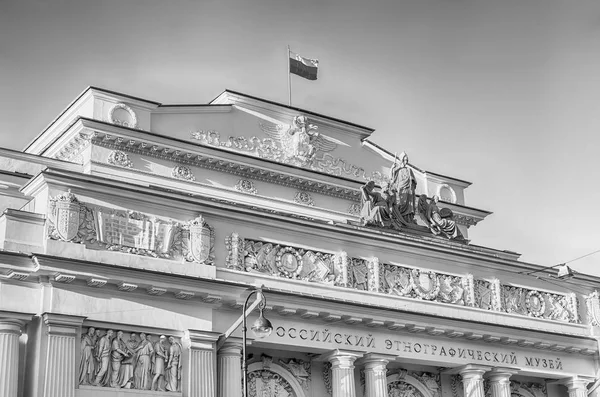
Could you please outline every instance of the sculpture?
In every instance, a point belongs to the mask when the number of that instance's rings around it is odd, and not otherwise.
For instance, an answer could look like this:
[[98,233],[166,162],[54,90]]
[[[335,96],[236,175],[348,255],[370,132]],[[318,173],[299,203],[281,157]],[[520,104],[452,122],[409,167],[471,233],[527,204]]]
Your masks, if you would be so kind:
[[179,391],[179,385],[181,377],[181,358],[182,348],[181,344],[175,341],[174,337],[170,336],[169,339],[170,345],[168,359],[166,368],[168,371],[168,375],[167,379],[166,390],[169,391],[175,392]]
[[79,372],[79,385],[88,385],[93,382],[95,373],[96,365],[94,357],[94,350],[96,345],[95,336],[95,328],[90,327],[87,333],[82,336],[81,345],[81,358]]
[[139,344],[136,338],[135,333],[131,333],[130,337],[125,344],[126,348],[130,355],[124,358],[121,363],[121,373],[120,377],[122,380],[119,387],[129,389],[134,387],[134,366],[136,362],[137,358],[137,351]]
[[111,350],[111,339],[113,335],[113,330],[108,330],[105,336],[100,339],[98,343],[97,352],[98,369],[94,383],[95,386],[104,386],[108,385],[110,376],[109,369]]
[[415,191],[417,183],[413,172],[408,166],[408,157],[406,153],[402,152],[399,158],[400,162],[398,163],[396,156],[394,162],[390,170],[390,179],[392,187],[396,194],[397,209],[404,222],[409,223],[415,223],[414,217],[415,213]]
[[161,335],[158,342],[154,346],[153,371],[154,377],[152,381],[151,390],[165,391],[160,385],[160,378],[165,378],[165,363],[168,358],[168,348],[165,344],[167,338],[163,335]]
[[362,197],[362,202],[361,217],[366,225],[370,225],[388,228],[401,229],[403,223],[397,212],[394,208],[396,202],[394,192],[389,190],[389,185],[385,185],[380,192],[374,191],[375,185],[375,181],[370,181],[361,187]]
[[134,374],[134,385],[135,389],[144,390],[150,390],[151,384],[151,374],[152,358],[154,351],[150,336],[143,333],[140,334],[141,341],[137,351],[137,359],[135,363]]
[[449,239],[463,241],[464,239],[453,218],[453,213],[449,208],[444,208],[440,210],[437,206],[439,199],[438,195],[434,195],[430,203],[427,203],[427,196],[422,194],[419,198],[418,207],[420,216],[423,221],[430,229],[434,235],[443,235]]
[[121,369],[122,361],[127,357],[131,355],[129,352],[125,343],[123,340],[123,332],[118,330],[117,337],[112,341],[111,364],[110,387],[119,388],[123,382]]

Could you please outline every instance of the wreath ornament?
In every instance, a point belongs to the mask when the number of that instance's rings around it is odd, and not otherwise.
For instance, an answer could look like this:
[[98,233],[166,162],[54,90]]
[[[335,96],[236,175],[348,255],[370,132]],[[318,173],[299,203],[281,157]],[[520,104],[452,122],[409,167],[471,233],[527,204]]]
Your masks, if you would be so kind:
[[289,278],[297,278],[302,270],[302,257],[294,248],[290,247],[283,247],[278,251],[276,258],[276,266],[279,271],[284,275]]
[[525,304],[528,310],[529,314],[535,317],[542,317],[546,310],[546,304],[545,300],[539,291],[531,290],[526,294]]
[[[440,290],[440,283],[437,276],[434,272],[430,271],[421,271],[421,272],[417,269],[413,269],[411,272],[411,283],[416,295],[420,298],[426,300],[434,300],[437,296]],[[430,285],[428,289],[423,288],[420,279],[422,275],[426,275],[428,277]]]

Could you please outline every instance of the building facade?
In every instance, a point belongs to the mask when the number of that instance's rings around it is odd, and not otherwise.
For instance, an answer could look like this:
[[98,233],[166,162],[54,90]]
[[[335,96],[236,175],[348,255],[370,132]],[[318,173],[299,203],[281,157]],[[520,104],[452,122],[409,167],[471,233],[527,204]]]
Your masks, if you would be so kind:
[[206,105],[166,105],[90,86],[22,152],[0,149],[2,212],[0,226],[0,397],[125,397],[130,396],[241,397],[241,330],[224,340],[222,334],[240,317],[245,299],[252,290],[262,287],[267,301],[264,314],[273,324],[273,333],[264,339],[250,337],[247,351],[249,395],[257,397],[560,397],[583,397],[594,391],[599,376],[598,333],[600,305],[598,278],[579,274],[568,280],[554,278],[555,270],[519,261],[519,254],[478,246],[469,242],[469,230],[491,213],[466,205],[464,191],[471,183],[427,170],[408,161],[408,157],[370,142],[370,128],[227,90]]

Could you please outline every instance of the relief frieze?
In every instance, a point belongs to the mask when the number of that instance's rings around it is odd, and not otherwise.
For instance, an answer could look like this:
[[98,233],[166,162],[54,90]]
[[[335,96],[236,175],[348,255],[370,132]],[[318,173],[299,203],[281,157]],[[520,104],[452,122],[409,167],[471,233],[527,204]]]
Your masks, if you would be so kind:
[[187,222],[181,222],[170,219],[165,219],[130,210],[119,210],[81,202],[69,191],[50,199],[48,221],[48,238],[56,240],[84,244],[91,249],[98,249],[168,259],[179,259],[204,264],[213,264],[215,257],[214,251],[215,231],[201,216]]

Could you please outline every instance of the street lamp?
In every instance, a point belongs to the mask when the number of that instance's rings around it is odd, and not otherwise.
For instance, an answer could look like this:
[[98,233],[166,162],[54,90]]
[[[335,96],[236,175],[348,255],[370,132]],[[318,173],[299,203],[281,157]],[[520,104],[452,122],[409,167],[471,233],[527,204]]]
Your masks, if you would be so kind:
[[[247,337],[247,317],[251,312],[258,307],[259,311],[259,316],[252,325],[251,329],[256,337],[260,339],[267,337],[272,333],[273,327],[270,321],[264,317],[263,312],[266,305],[266,299],[260,287],[259,289],[252,290],[244,302],[242,315],[225,333],[221,335],[217,344],[217,348],[220,348],[228,337],[238,328],[241,322],[242,328],[242,396],[247,397],[247,364],[246,359]],[[256,299],[249,307],[248,305],[250,298],[256,294]]]

